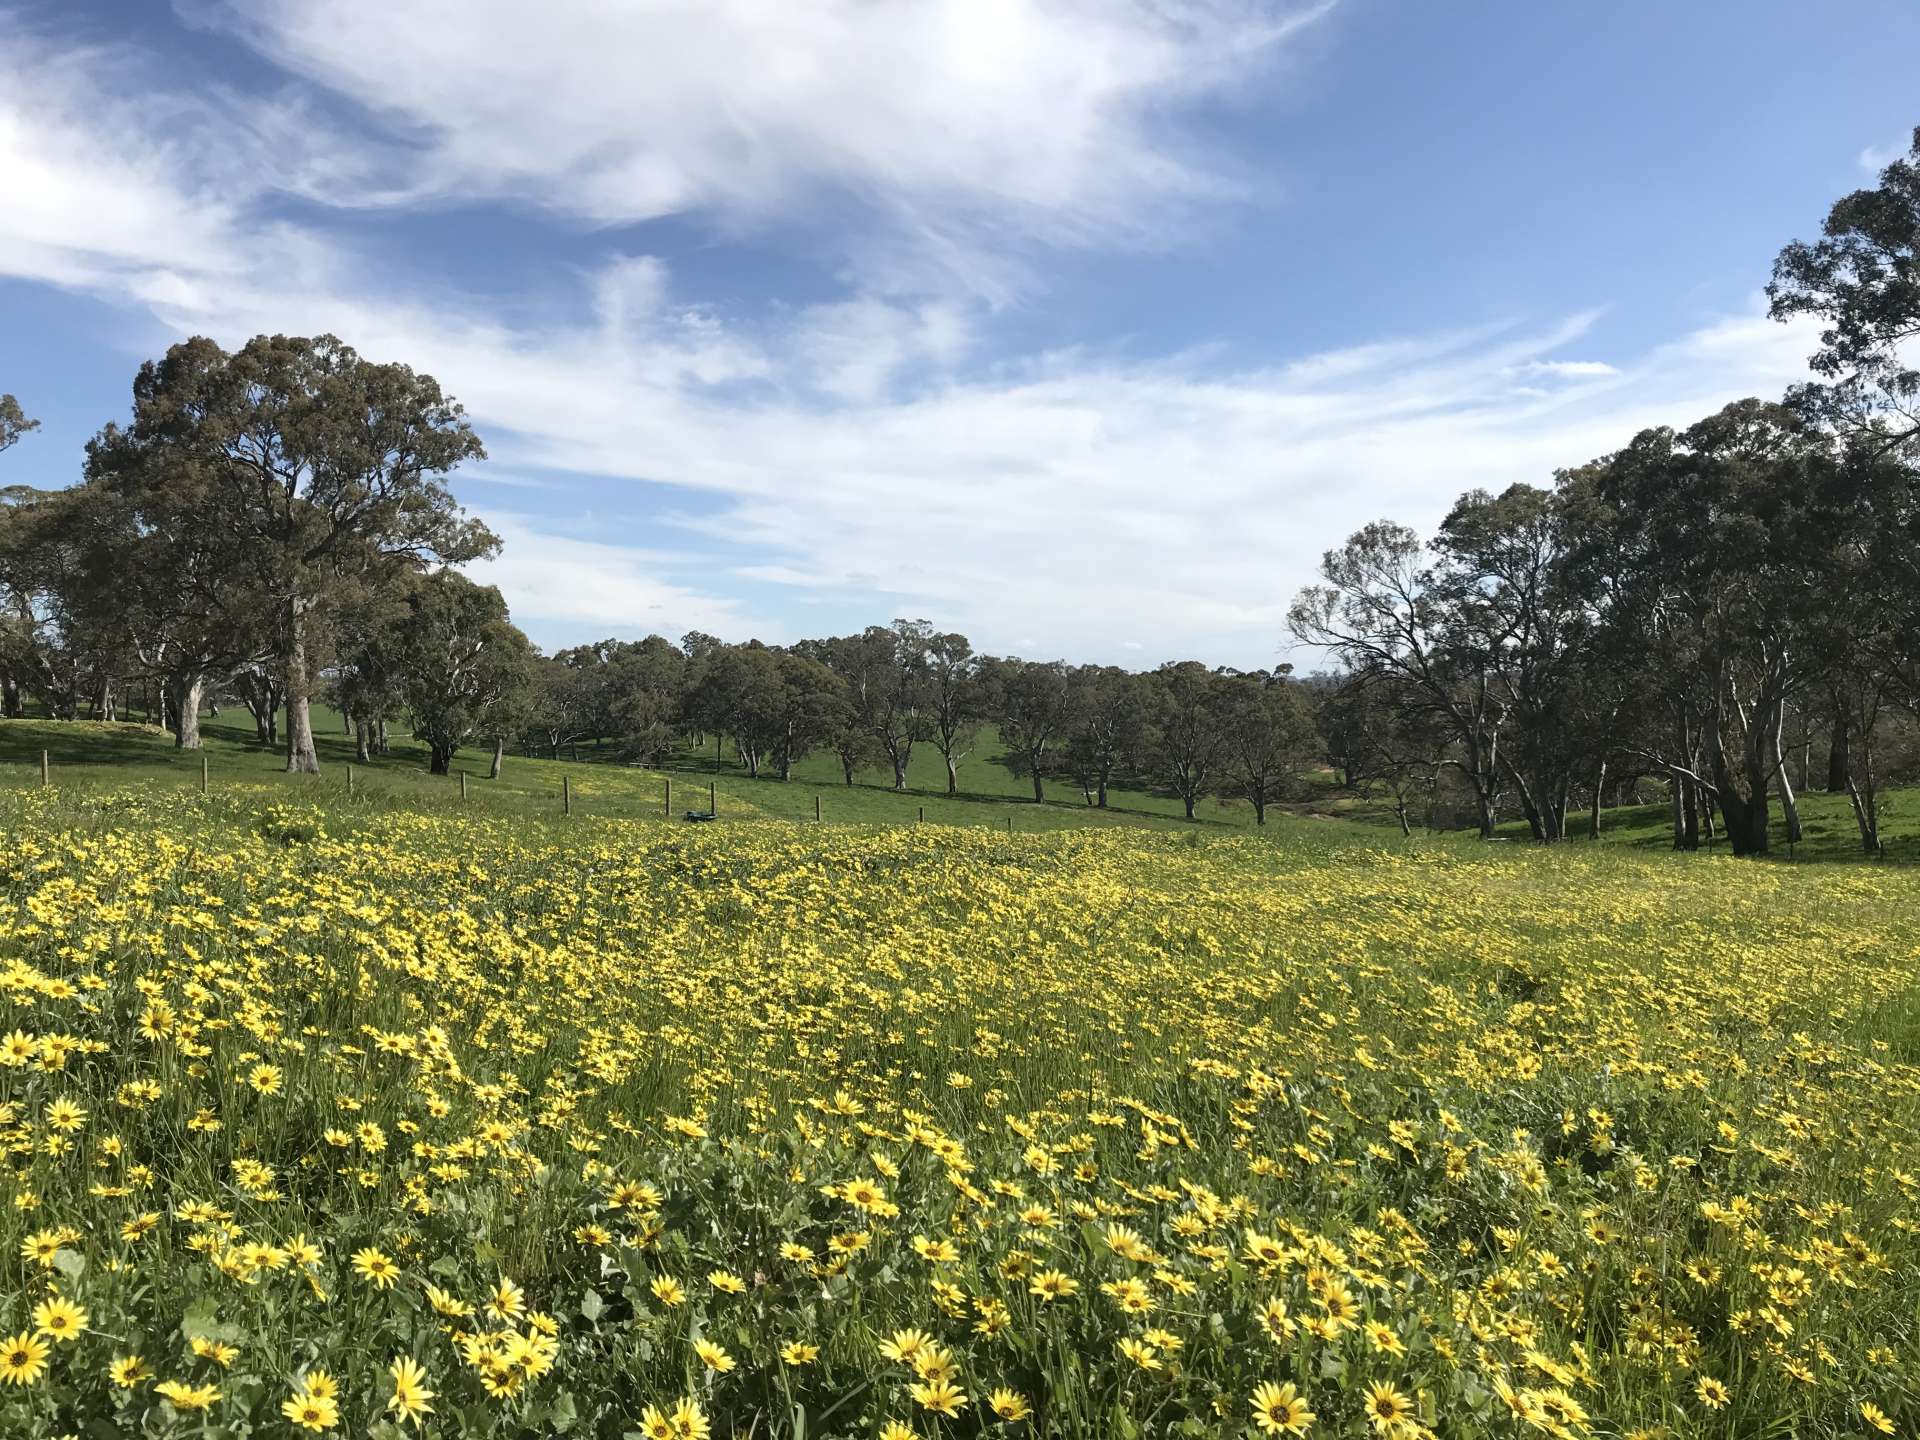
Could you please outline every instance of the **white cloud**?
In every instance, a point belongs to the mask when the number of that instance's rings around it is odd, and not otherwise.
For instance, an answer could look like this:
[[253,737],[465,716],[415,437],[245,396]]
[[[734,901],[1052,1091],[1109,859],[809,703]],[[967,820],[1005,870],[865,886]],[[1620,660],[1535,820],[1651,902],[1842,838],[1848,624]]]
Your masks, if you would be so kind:
[[660,568],[686,566],[689,557],[621,544],[617,540],[591,541],[541,531],[533,519],[512,512],[477,512],[502,540],[500,554],[462,568],[475,582],[498,586],[507,597],[516,622],[534,631],[570,635],[575,642],[611,633],[634,639],[650,632],[676,638],[692,630],[743,636],[749,631],[773,643],[787,638],[783,623],[746,614],[736,602],[659,580]]
[[0,175],[5,176],[5,208],[0,213],[0,273],[63,285],[129,283],[159,267],[201,275],[228,269],[235,263],[234,236],[244,222],[227,194],[223,167],[168,134],[194,128],[204,113],[193,101],[170,97],[155,101],[118,98],[95,80],[105,58],[100,52],[60,52],[15,36],[0,38]]
[[1516,368],[1518,373],[1531,374],[1554,379],[1581,379],[1612,376],[1619,373],[1616,367],[1606,362],[1586,361],[1548,360],[1531,362]]
[[[623,224],[696,209],[734,226],[804,213],[826,196],[867,205],[910,249],[885,261],[901,284],[994,270],[979,239],[1029,236],[1056,243],[1166,236],[1195,202],[1236,188],[1174,122],[1183,105],[1234,88],[1288,36],[1332,8],[1332,0],[818,0],[581,0],[543,7],[502,0],[195,0],[183,12],[239,36],[286,69],[362,104],[393,137],[381,164],[411,152],[410,199],[514,195],[594,223]],[[364,176],[342,199],[363,204]]]
[[884,393],[902,371],[920,362],[945,367],[961,359],[971,343],[971,324],[966,310],[952,303],[928,302],[909,306],[869,296],[806,308],[790,342],[798,383],[842,400],[872,401]]
[[1858,154],[1857,163],[1861,169],[1875,175],[1892,163],[1907,154],[1910,147],[1910,138],[1884,145],[1866,147]]

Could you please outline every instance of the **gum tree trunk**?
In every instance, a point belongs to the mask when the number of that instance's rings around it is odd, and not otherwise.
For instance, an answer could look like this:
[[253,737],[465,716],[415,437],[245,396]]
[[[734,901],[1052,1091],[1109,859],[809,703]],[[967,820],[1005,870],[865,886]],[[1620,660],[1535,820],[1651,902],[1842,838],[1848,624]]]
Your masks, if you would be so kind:
[[1832,714],[1827,778],[1825,788],[1828,793],[1839,793],[1848,790],[1850,735],[1850,719],[1845,708],[1837,703]]
[[297,597],[289,602],[286,665],[287,743],[286,773],[320,774],[311,724],[310,703],[311,678],[309,674],[306,643],[305,602]]
[[500,778],[502,772],[505,743],[504,736],[495,736],[493,752],[488,777],[491,780]]
[[1773,754],[1777,784],[1787,830],[1787,837],[1790,843],[1799,843],[1802,838],[1802,825],[1783,747],[1784,707],[1773,729]]
[[182,750],[200,749],[202,744],[199,726],[199,712],[204,686],[204,678],[198,674],[173,677],[169,683],[169,704],[176,718],[175,732],[175,748]]

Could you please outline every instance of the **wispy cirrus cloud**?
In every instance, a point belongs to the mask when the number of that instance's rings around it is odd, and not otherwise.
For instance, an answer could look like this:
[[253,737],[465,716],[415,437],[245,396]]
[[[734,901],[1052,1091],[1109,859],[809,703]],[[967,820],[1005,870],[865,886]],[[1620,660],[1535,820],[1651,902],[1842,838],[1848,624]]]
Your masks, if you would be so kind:
[[918,202],[990,210],[997,225],[1027,222],[1056,234],[1140,225],[1139,202],[1167,193],[1219,194],[1221,181],[1169,124],[1176,106],[1234,84],[1274,46],[1333,7],[1280,0],[1124,0],[1065,4],[1020,0],[903,0],[887,6],[841,0],[794,8],[751,0],[597,0],[536,10],[507,0],[248,0],[193,0],[182,12],[247,40],[282,67],[359,102],[415,147],[421,184],[467,199],[488,189],[510,189],[598,222],[631,222],[704,207],[762,216],[801,202],[810,186],[844,187],[908,207]]

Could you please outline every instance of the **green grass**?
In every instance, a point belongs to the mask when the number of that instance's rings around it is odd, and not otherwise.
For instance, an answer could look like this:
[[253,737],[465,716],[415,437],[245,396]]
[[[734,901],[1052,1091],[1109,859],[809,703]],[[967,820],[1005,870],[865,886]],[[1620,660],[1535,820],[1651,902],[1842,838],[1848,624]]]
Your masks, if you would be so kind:
[[[1771,809],[1771,858],[1790,863],[1864,861],[1850,800],[1843,794],[1810,791],[1796,795],[1803,833],[1800,842],[1790,845],[1784,816],[1776,800]],[[1672,845],[1671,810],[1664,798],[1660,802],[1613,808],[1602,813],[1601,838],[1605,843],[1645,850],[1670,850]],[[1910,788],[1887,791],[1880,800],[1880,827],[1885,862],[1920,862],[1920,790]],[[1585,842],[1590,834],[1591,816],[1585,811],[1568,816],[1569,840]],[[1524,839],[1527,833],[1524,821],[1504,823],[1499,832],[1507,838]],[[1703,841],[1702,852],[1727,852],[1724,835],[1709,843]]]
[[[665,818],[669,782],[672,818],[707,807],[710,784],[722,820],[778,818],[827,821],[883,825],[925,823],[1036,831],[1115,825],[1189,829],[1221,834],[1254,829],[1253,807],[1237,798],[1207,798],[1190,826],[1178,797],[1133,783],[1112,787],[1105,811],[1087,805],[1071,781],[1049,780],[1045,803],[1034,803],[1029,780],[1010,769],[995,731],[987,726],[959,768],[960,795],[948,797],[944,763],[933,745],[916,745],[904,791],[893,791],[890,768],[865,768],[848,787],[832,754],[814,754],[797,763],[792,781],[748,776],[727,747],[680,748],[659,769],[623,764],[614,745],[580,747],[577,760],[529,759],[509,753],[500,780],[486,780],[490,751],[462,750],[453,767],[468,772],[467,805],[489,815],[559,815],[563,780],[570,783],[576,813],[635,819]],[[337,711],[316,705],[313,718],[322,776],[287,776],[281,747],[260,745],[244,709],[202,718],[203,752],[178,752],[167,732],[139,723],[0,721],[0,788],[37,785],[43,749],[61,787],[118,788],[136,780],[198,787],[202,753],[214,787],[240,783],[285,785],[318,799],[345,794],[350,763],[359,806],[431,810],[460,806],[458,777],[427,774],[427,748],[397,727],[390,754],[358,765]],[[1812,791],[1799,796],[1804,835],[1789,847],[1783,816],[1773,807],[1775,859],[1796,863],[1857,862],[1863,858],[1846,796]],[[1276,824],[1294,816],[1319,824],[1351,822],[1373,829],[1396,826],[1386,800],[1342,789],[1330,771],[1307,775],[1301,795],[1269,812]],[[1664,801],[1604,811],[1601,840],[1608,845],[1665,851],[1672,845],[1668,807]],[[1890,790],[1881,801],[1886,862],[1920,862],[1920,789]],[[1569,816],[1569,840],[1585,841],[1590,817],[1583,811]],[[1509,821],[1499,829],[1503,839],[1525,839],[1525,822]]]
[[[1033,802],[1030,781],[1009,769],[995,733],[989,727],[959,769],[960,796],[946,796],[944,761],[931,745],[915,746],[905,791],[893,791],[891,769],[861,771],[849,788],[831,754],[812,755],[797,764],[793,780],[748,776],[725,746],[718,762],[711,746],[677,751],[660,770],[621,763],[613,745],[580,747],[578,760],[529,759],[509,753],[500,780],[486,780],[490,751],[462,750],[453,767],[468,772],[468,803],[501,814],[559,813],[563,778],[571,783],[576,812],[623,818],[654,818],[666,814],[667,784],[672,783],[672,815],[706,807],[711,783],[722,819],[762,816],[799,820],[821,818],[847,823],[981,825],[1031,832],[1101,824],[1188,828],[1179,798],[1138,788],[1113,788],[1106,811],[1088,806],[1072,783],[1048,782],[1046,803]],[[0,786],[37,785],[42,749],[62,786],[120,786],[135,780],[198,786],[204,753],[212,784],[279,783],[324,796],[345,791],[347,766],[353,764],[355,790],[369,802],[431,808],[458,803],[459,778],[428,775],[426,747],[396,728],[390,754],[363,765],[353,763],[353,745],[336,711],[316,704],[313,715],[321,777],[287,776],[280,747],[259,745],[250,716],[242,709],[202,718],[203,752],[178,752],[167,732],[143,724],[0,720]],[[1253,808],[1242,800],[1208,798],[1199,806],[1194,824],[1209,831],[1253,829]]]

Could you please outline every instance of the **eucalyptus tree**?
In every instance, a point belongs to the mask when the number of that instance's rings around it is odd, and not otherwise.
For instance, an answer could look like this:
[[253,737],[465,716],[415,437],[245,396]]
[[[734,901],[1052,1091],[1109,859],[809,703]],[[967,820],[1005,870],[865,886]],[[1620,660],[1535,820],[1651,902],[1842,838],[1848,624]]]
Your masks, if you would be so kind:
[[[28,505],[43,492],[16,486],[0,488],[0,717],[11,718],[22,714],[22,678],[35,670],[31,597],[32,586],[25,573],[31,566],[27,531],[34,522],[28,515]],[[38,422],[26,416],[16,397],[0,393],[0,452],[11,448],[25,434],[38,428]]]
[[39,428],[39,422],[27,416],[16,397],[10,393],[2,393],[0,397],[0,452],[9,449],[24,435]]
[[850,714],[846,684],[822,662],[791,650],[774,651],[772,704],[768,708],[768,731],[770,752],[780,780],[791,781],[794,764],[820,746],[834,742]]
[[1199,798],[1214,791],[1227,744],[1223,720],[1224,697],[1222,677],[1198,661],[1165,662],[1147,675],[1150,712],[1147,751],[1152,774],[1182,800],[1186,819],[1195,820]]
[[1301,590],[1289,612],[1289,628],[1298,641],[1325,648],[1348,673],[1399,681],[1398,692],[1448,727],[1454,742],[1448,763],[1458,768],[1474,795],[1481,837],[1494,835],[1502,761],[1500,753],[1504,704],[1485,649],[1463,643],[1447,579],[1437,575],[1417,534],[1404,526],[1381,520],[1368,525],[1323,557],[1320,583]]
[[[926,649],[933,633],[928,622],[897,619],[889,626],[870,626],[858,634],[821,641],[819,657],[843,680],[856,723],[890,765],[894,790],[904,790],[913,747],[932,735]],[[858,746],[836,743],[850,785]]]
[[820,743],[834,755],[847,787],[854,786],[859,770],[875,762],[879,755],[878,745],[864,715],[852,678],[860,670],[850,654],[851,642],[848,637],[800,640],[791,647],[794,654],[821,665],[837,681]]
[[64,638],[51,609],[68,555],[55,538],[58,510],[63,505],[62,493],[18,485],[0,488],[0,713],[10,718],[23,714],[25,696],[39,695],[50,713],[58,718],[70,714]]
[[533,647],[509,619],[507,605],[497,588],[478,585],[449,569],[419,577],[406,591],[403,607],[395,617],[389,651],[413,734],[428,745],[430,774],[448,775],[455,752],[478,737],[495,741],[494,773],[498,774],[506,715],[531,682]]
[[142,673],[161,682],[177,749],[200,748],[199,713],[206,693],[252,667],[262,666],[277,653],[275,614],[259,604],[247,558],[239,553],[230,530],[206,523],[206,515],[174,503],[175,495],[154,481],[155,452],[134,442],[130,433],[110,424],[88,443],[84,483],[67,493],[66,516],[81,565],[69,603],[125,630],[127,646]]
[[1831,206],[1818,241],[1792,241],[1777,256],[1768,290],[1772,315],[1781,321],[1809,315],[1821,323],[1820,347],[1809,361],[1823,381],[1796,389],[1789,399],[1845,434],[1853,445],[1874,454],[1914,447],[1920,429],[1920,287],[1920,128],[1915,129],[1910,150],[1880,171],[1878,186],[1853,191]]
[[1270,671],[1226,672],[1221,677],[1219,721],[1224,771],[1254,808],[1256,825],[1265,826],[1268,809],[1301,774],[1310,761],[1316,738],[1312,712],[1302,687],[1290,677],[1290,667],[1282,666]]
[[460,563],[490,553],[498,544],[482,525],[465,517],[443,482],[447,472],[485,453],[460,407],[430,378],[402,364],[370,363],[337,339],[262,335],[231,354],[203,336],[173,346],[161,360],[144,364],[135,380],[132,421],[112,442],[125,453],[119,467],[124,489],[150,525],[169,534],[208,533],[222,537],[232,564],[273,622],[277,670],[287,695],[287,770],[318,772],[308,707],[315,684],[316,639],[326,611],[368,590],[398,583],[428,563]]
[[929,627],[923,638],[926,704],[930,738],[941,754],[946,770],[948,796],[958,795],[958,764],[970,753],[977,740],[985,715],[988,694],[982,679],[981,661],[965,636],[956,632],[935,632]]
[[1325,689],[1316,708],[1316,723],[1327,752],[1339,768],[1343,786],[1359,796],[1384,791],[1404,836],[1411,833],[1410,814],[1417,799],[1433,796],[1450,742],[1444,728],[1435,722],[1434,712],[1407,691],[1406,682],[1394,676],[1362,673],[1341,677]]
[[683,695],[691,663],[684,651],[660,635],[649,635],[637,642],[606,642],[608,669],[605,675],[606,712],[628,755],[641,759],[656,759],[671,749],[682,714]]
[[1735,403],[1680,433],[1663,428],[1643,432],[1621,451],[1588,469],[1581,483],[1591,491],[1590,519],[1623,587],[1614,622],[1652,640],[1671,675],[1663,682],[1681,722],[1662,744],[1648,745],[1645,756],[1719,809],[1735,854],[1760,854],[1769,849],[1770,794],[1785,781],[1786,757],[1783,737],[1787,706],[1817,681],[1828,658],[1821,643],[1833,591],[1834,539],[1845,521],[1844,476],[1829,433],[1792,407],[1749,399]]
[[1044,784],[1057,747],[1071,724],[1074,693],[1064,661],[1038,662],[1009,658],[992,661],[985,674],[993,697],[993,712],[1010,769],[1029,778],[1036,803],[1045,800]]
[[1595,693],[1589,668],[1596,628],[1592,608],[1565,565],[1568,546],[1562,504],[1557,492],[1516,484],[1497,496],[1478,489],[1462,495],[1441,524],[1432,546],[1438,562],[1433,573],[1434,613],[1443,669],[1486,686],[1495,703],[1500,733],[1495,758],[1537,841],[1557,841],[1565,836],[1567,807],[1577,781],[1593,773],[1595,736],[1607,727],[1606,696]]
[[1107,809],[1111,781],[1122,766],[1139,764],[1146,748],[1149,709],[1142,677],[1113,666],[1083,666],[1071,671],[1073,698],[1064,765],[1081,785],[1089,804]]

